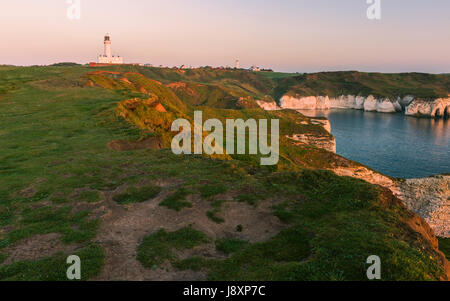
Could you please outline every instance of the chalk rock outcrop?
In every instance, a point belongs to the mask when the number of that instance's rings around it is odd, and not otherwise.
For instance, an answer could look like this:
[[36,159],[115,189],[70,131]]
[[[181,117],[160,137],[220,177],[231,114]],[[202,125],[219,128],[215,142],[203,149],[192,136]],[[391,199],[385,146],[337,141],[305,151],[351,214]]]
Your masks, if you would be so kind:
[[370,97],[367,97],[364,103],[364,110],[367,111],[377,111],[377,104],[378,102],[376,98],[372,96],[368,96]]
[[318,125],[324,128],[330,135],[304,134],[295,134],[291,136],[287,136],[287,138],[294,141],[294,144],[299,145],[305,144],[306,145],[313,145],[319,148],[321,148],[331,152],[336,153],[337,149],[337,144],[335,138],[331,134],[331,124],[329,120],[325,119],[310,119],[310,121],[304,121],[300,123],[306,125],[311,124]]
[[340,176],[347,176],[361,179],[373,184],[388,188],[396,196],[412,211],[426,220],[437,236],[450,238],[450,175],[442,175],[418,179],[394,180],[373,170],[361,166],[359,167],[339,167],[332,170]]
[[280,100],[280,107],[284,109],[308,110],[326,110],[331,108],[330,100],[328,96],[314,96],[300,97],[296,97],[285,95]]
[[450,237],[450,176],[446,175],[441,175],[432,177],[419,179],[410,179],[400,182],[398,185],[402,193],[402,197],[401,198],[409,209],[424,218],[433,229],[438,236],[445,237]]
[[442,175],[418,179],[394,180],[377,172],[364,167],[339,167],[332,170],[337,174],[341,176],[347,176],[361,179],[373,184],[382,186],[389,189],[411,210],[426,220],[437,236],[444,237],[450,237],[450,176],[446,175]]
[[401,110],[401,106],[396,102],[391,101],[390,99],[386,98],[387,99],[379,100],[376,103],[376,107],[374,111],[380,112],[383,113],[393,113],[398,111],[397,108],[400,108],[400,112]]
[[331,124],[329,120],[327,119],[311,119],[311,121],[313,124],[320,125],[329,133],[331,134],[332,132]]
[[415,99],[406,107],[405,112],[406,115],[414,116],[435,117],[450,117],[450,97],[448,98],[439,98],[432,101],[422,100],[424,99]]
[[280,100],[280,107],[283,109],[310,110],[326,110],[335,108],[344,109],[353,109],[386,113],[392,113],[405,111],[405,115],[415,116],[438,117],[450,117],[450,98],[440,98],[433,100],[416,99],[414,96],[397,97],[396,99],[384,98],[377,98],[372,95],[366,97],[351,95],[343,95],[338,97],[320,96],[294,96],[284,95]]
[[346,176],[360,179],[368,182],[372,184],[381,186],[387,188],[392,191],[394,195],[401,199],[404,197],[401,190],[396,183],[396,182],[389,177],[381,174],[366,167],[362,166],[355,166],[353,167],[338,167],[331,170],[340,176]]
[[401,105],[402,108],[406,108],[409,105],[414,101],[415,97],[411,95],[408,95],[402,98],[400,97],[397,98],[397,102]]
[[336,153],[336,141],[334,137],[303,134],[295,134],[291,136],[287,136],[287,138],[293,140],[295,145],[312,145],[316,147],[324,149],[330,152]]
[[374,111],[386,113],[390,113],[402,111],[402,106],[399,99],[394,101],[387,98],[382,98],[378,99],[371,95],[367,97],[351,95],[344,95],[333,98],[326,96],[306,96],[308,97],[295,96],[297,97],[285,95],[280,100],[280,104],[281,108],[289,109],[308,110],[326,110],[334,108],[345,109],[353,109],[369,111]]
[[281,110],[281,109],[275,101],[269,102],[260,100],[256,100],[256,103],[263,109],[267,111]]

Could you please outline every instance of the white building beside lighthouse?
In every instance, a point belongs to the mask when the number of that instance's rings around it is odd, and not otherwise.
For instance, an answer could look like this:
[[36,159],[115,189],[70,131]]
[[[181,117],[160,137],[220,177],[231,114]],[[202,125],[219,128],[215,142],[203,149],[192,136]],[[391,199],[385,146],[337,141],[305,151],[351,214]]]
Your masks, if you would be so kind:
[[105,38],[104,39],[104,54],[99,56],[98,59],[98,63],[103,64],[123,64],[123,58],[119,56],[114,56],[112,55],[111,46],[111,40],[109,34],[106,34]]

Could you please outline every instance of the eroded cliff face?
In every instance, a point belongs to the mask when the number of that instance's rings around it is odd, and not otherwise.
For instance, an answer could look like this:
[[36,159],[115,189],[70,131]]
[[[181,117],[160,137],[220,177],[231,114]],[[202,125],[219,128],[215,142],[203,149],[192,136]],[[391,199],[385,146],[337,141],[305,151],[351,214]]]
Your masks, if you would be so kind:
[[275,101],[269,102],[260,100],[256,100],[256,103],[262,108],[267,111],[281,110],[279,109],[281,109]]
[[450,117],[450,97],[446,98],[439,98],[432,101],[428,101],[421,99],[417,99],[407,106],[405,110],[406,115],[414,116],[437,117]]
[[344,176],[356,178],[360,179],[372,184],[381,186],[387,188],[397,197],[401,199],[403,198],[402,192],[395,181],[389,177],[372,170],[366,167],[362,166],[358,166],[340,166],[331,170],[340,176]]
[[446,176],[440,175],[427,178],[402,180],[394,180],[377,172],[364,167],[340,167],[332,170],[337,174],[341,176],[347,176],[361,179],[373,184],[387,188],[406,205],[407,208],[425,219],[434,231],[437,236],[444,237],[450,237],[450,176]]
[[336,153],[337,147],[336,141],[333,135],[331,135],[331,124],[329,120],[325,119],[316,119],[312,118],[308,121],[304,121],[300,124],[307,125],[311,124],[318,125],[324,128],[330,135],[316,134],[295,134],[285,137],[293,141],[295,145],[312,145],[318,148],[324,149],[330,152]]
[[310,110],[326,110],[335,108],[344,109],[352,109],[378,112],[385,113],[405,112],[406,115],[415,116],[438,117],[446,117],[450,115],[450,98],[441,98],[429,101],[416,98],[412,96],[399,97],[395,99],[385,98],[377,98],[371,95],[366,97],[351,95],[343,95],[338,97],[320,96],[294,96],[284,95],[280,100],[280,107],[283,109]]
[[299,97],[295,97],[286,95],[280,98],[280,107],[284,109],[308,110],[323,110],[330,109],[331,105],[330,100],[328,96],[315,96]]
[[289,109],[308,110],[324,110],[336,108],[345,109],[353,109],[369,111],[374,111],[386,113],[402,112],[402,103],[406,102],[402,99],[393,100],[386,98],[378,99],[371,95],[367,97],[351,95],[344,95],[337,97],[320,96],[296,97],[285,95],[280,100],[280,104],[281,108]]
[[373,184],[387,188],[406,205],[407,208],[422,217],[431,227],[437,236],[444,237],[450,237],[450,176],[446,176],[442,175],[419,179],[395,180],[365,167],[339,167],[332,170],[340,176],[347,176],[361,179]]
[[313,145],[319,148],[327,150],[327,151],[335,153],[336,151],[336,142],[334,138],[331,138],[327,136],[305,135],[307,134],[296,134],[291,136],[287,136],[287,138],[293,140],[296,145],[306,144],[307,145]]
[[443,237],[450,237],[450,176],[446,175],[441,175],[432,177],[419,179],[409,179],[398,183],[398,186],[402,194],[402,199],[408,208],[422,217],[426,220],[436,233],[436,235]]

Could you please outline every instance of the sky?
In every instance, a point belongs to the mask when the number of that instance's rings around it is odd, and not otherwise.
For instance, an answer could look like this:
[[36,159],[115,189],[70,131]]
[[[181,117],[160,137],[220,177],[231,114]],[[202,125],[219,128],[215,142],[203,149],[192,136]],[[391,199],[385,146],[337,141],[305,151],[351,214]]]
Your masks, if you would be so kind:
[[81,19],[70,20],[67,16],[68,0],[0,0],[0,64],[29,65],[40,65],[66,61],[82,63],[93,61],[103,52],[103,35],[111,33],[113,54],[124,56],[126,63],[150,63],[154,65],[175,66],[185,65],[200,66],[234,66],[236,58],[240,60],[242,67],[258,66],[286,72],[304,72],[348,70],[383,72],[411,72],[450,73],[450,0],[381,0],[381,20],[368,20],[366,12],[370,5],[363,0],[81,0]]

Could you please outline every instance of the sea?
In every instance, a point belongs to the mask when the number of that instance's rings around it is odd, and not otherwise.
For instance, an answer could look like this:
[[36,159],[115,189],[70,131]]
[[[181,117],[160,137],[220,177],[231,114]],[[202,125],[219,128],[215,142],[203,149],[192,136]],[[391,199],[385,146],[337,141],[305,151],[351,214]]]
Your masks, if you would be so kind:
[[337,153],[347,158],[361,163],[391,177],[404,178],[417,178],[426,177],[438,174],[450,173],[450,119],[439,119],[419,118],[405,115],[401,113],[394,113],[390,114],[346,109],[333,109],[325,111],[312,111],[300,110],[302,114],[312,117],[326,117],[331,121],[332,132],[337,142]]

